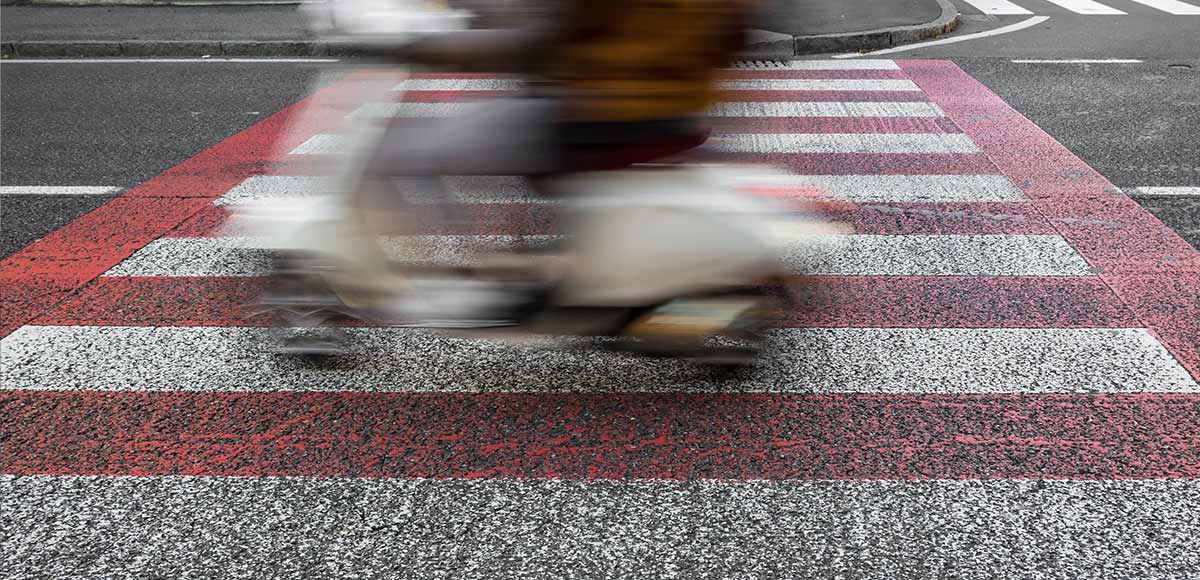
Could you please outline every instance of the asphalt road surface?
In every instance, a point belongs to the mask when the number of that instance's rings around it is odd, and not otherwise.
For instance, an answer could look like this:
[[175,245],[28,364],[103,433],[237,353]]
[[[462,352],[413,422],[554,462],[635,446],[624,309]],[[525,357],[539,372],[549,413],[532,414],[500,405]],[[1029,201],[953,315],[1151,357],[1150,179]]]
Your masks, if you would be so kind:
[[[266,283],[262,257],[235,253],[238,240],[218,229],[232,203],[293,193],[302,178],[265,172],[279,123],[254,123],[305,94],[312,69],[282,63],[3,64],[3,187],[139,187],[88,214],[112,197],[26,193],[3,198],[6,290],[0,411],[0,577],[542,578],[1191,578],[1200,575],[1200,555],[1191,547],[1200,531],[1200,290],[1197,252],[1130,201],[1125,189],[1198,187],[1195,67],[1193,19],[1173,18],[1159,30],[1174,37],[1134,54],[1136,31],[1115,33],[1100,57],[1088,20],[1126,16],[1078,16],[1051,42],[1044,27],[869,59],[830,60],[738,72],[721,110],[742,134],[721,145],[748,157],[773,159],[847,204],[831,209],[858,228],[836,256],[803,267],[834,283],[801,293],[799,306],[770,332],[771,356],[749,375],[721,381],[675,361],[646,361],[609,353],[549,350],[465,341],[399,328],[351,327],[356,353],[325,366],[262,352],[266,322],[236,309]],[[463,236],[554,234],[546,206],[509,195],[506,182],[479,181],[479,216],[514,216],[470,225]],[[1175,193],[1136,199],[1196,245],[1194,197]],[[490,86],[491,79],[431,78],[424,99]],[[316,133],[288,146],[289,158],[337,149],[337,135]],[[1138,60],[1089,64],[1012,62],[1036,57]],[[989,30],[1030,14],[974,21],[960,35]]]

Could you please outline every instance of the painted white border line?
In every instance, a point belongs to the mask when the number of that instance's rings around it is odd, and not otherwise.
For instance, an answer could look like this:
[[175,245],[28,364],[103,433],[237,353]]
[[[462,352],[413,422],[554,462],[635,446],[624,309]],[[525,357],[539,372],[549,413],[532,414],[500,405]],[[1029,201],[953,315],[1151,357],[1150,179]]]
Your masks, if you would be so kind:
[[895,53],[973,40],[1010,33],[1032,27],[1050,19],[1046,16],[1035,16],[1026,20],[1007,26],[977,33],[918,43],[893,48],[874,51],[867,53],[854,53],[835,55],[832,58],[841,59],[847,59]]
[[64,195],[117,195],[125,188],[110,186],[0,186],[0,195],[22,195],[41,196]]
[[[940,134],[934,133],[759,133],[724,133],[715,135],[708,140],[707,145],[717,151],[729,153],[864,153],[887,154],[974,154],[980,151],[967,135],[955,133]],[[346,140],[343,136],[334,134],[319,134],[311,137],[291,151],[291,155],[334,154],[347,150]]]
[[1144,61],[1136,59],[1014,59],[1009,62],[1017,64],[1138,64]]
[[[918,91],[922,90],[912,81],[905,79],[740,79],[718,81],[718,87],[723,90],[801,91]],[[397,91],[511,91],[519,89],[525,84],[518,80],[493,78],[469,79],[409,79],[402,81],[392,88]]]
[[14,58],[0,60],[0,65],[17,64],[130,64],[134,63],[141,64],[217,63],[244,63],[267,64],[302,63],[338,63],[341,59],[325,58]]
[[[751,179],[747,183],[775,187],[819,187],[828,198],[858,202],[1017,202],[1027,199],[1004,175],[787,175],[778,177]],[[233,205],[255,203],[260,201],[307,197],[319,194],[324,180],[319,176],[251,176],[214,201],[214,205]],[[534,196],[523,179],[505,176],[446,177],[447,190],[458,200],[465,203],[549,203],[557,200]]]
[[[1087,276],[1095,274],[1084,259],[1059,235],[811,235],[799,238],[782,250],[784,266],[796,274],[906,276]],[[270,252],[263,249],[265,240],[252,237],[207,237],[203,238],[159,238],[107,272],[105,276],[260,276],[270,273]],[[557,240],[559,236],[420,236],[387,238],[383,241],[386,251],[396,259],[424,259],[453,264],[469,264],[476,248],[505,248],[519,241],[535,245]]]
[[1146,329],[1034,329],[804,328],[776,329],[769,333],[770,353],[750,377],[732,382],[698,376],[680,361],[653,361],[584,349],[562,350],[451,338],[424,330],[395,328],[347,328],[356,353],[333,367],[315,366],[265,350],[271,329],[240,327],[33,326],[22,327],[0,341],[8,370],[0,381],[3,390],[206,391],[518,392],[646,392],[915,393],[1096,393],[1199,392],[1200,386]]
[[[879,118],[918,117],[930,118],[946,116],[935,103],[923,102],[821,102],[775,101],[771,102],[724,102],[716,104],[707,111],[707,116],[726,118],[749,117],[753,118],[770,117],[834,117],[839,118],[856,117]],[[441,118],[457,116],[478,103],[462,102],[418,102],[386,103],[376,102],[364,104],[350,114],[350,118]]]
[[1129,192],[1129,195],[1158,196],[1187,197],[1200,197],[1200,187],[1138,187]]

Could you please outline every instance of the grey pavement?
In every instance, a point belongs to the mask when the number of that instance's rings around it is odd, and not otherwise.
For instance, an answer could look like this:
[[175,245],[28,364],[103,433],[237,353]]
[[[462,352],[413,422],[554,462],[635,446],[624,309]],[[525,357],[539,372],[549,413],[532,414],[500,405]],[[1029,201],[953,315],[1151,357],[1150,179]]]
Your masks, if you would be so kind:
[[83,40],[301,40],[309,37],[296,6],[282,5],[262,6],[145,7],[129,6],[112,7],[84,6],[0,6],[0,36],[5,42],[26,41]]
[[[168,40],[303,39],[307,36],[295,5],[231,6],[4,6],[0,37],[9,42],[21,40],[94,40],[145,39]],[[793,35],[825,34],[871,30],[890,27],[917,25],[937,19],[942,10],[936,0],[846,0],[835,2],[824,0],[769,0],[764,3],[763,17],[757,24],[757,28]]]
[[767,0],[763,3],[764,15],[756,28],[794,35],[817,35],[867,31],[893,27],[913,26],[937,20],[941,13],[941,6],[935,0],[844,0],[833,2],[826,0]]
[[[325,51],[307,32],[295,5],[273,5],[239,6],[0,6],[1,36],[5,51],[20,56],[90,56],[212,54],[319,54]],[[866,47],[885,47],[938,34],[957,24],[947,0],[896,0],[889,2],[858,0],[831,2],[824,0],[766,0],[754,27],[765,32],[752,49],[787,55],[825,50],[855,50]],[[218,42],[263,42],[272,44],[248,46],[241,44],[226,48]],[[65,52],[59,45],[70,45]]]

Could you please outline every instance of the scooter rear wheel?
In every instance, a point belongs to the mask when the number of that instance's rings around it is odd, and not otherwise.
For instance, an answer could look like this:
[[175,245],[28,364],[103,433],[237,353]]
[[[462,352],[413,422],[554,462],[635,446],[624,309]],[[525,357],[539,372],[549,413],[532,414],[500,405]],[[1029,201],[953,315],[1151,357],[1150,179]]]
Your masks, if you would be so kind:
[[[624,337],[631,339],[621,345],[621,349],[651,356],[682,359],[718,372],[729,372],[754,366],[763,354],[767,343],[767,333],[791,300],[785,285],[773,284],[769,286],[734,290],[678,300],[650,309],[627,325]],[[681,316],[672,312],[672,306],[681,302],[699,306],[701,310]],[[721,303],[735,306],[737,314],[729,317],[728,310],[722,312]],[[704,312],[703,305],[711,305],[713,312]],[[714,324],[713,319],[721,319],[721,324]]]

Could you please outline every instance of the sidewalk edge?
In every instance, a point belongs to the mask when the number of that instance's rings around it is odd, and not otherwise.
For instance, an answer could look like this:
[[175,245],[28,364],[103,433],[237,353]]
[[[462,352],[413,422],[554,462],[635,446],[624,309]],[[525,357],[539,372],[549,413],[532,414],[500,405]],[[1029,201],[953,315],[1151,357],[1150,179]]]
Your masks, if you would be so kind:
[[815,35],[793,36],[764,31],[755,31],[762,36],[751,40],[750,46],[744,55],[748,57],[767,58],[783,58],[795,56],[841,52],[864,52],[897,46],[929,39],[955,30],[960,22],[960,13],[950,0],[937,0],[942,12],[937,19],[923,24],[883,28],[864,31]]
[[[357,51],[339,43],[303,39],[287,39],[269,40],[242,39],[234,40],[48,40],[10,41],[0,44],[0,56],[5,58],[72,57],[286,57],[347,56]],[[796,36],[761,30],[752,31],[749,46],[742,56],[748,58],[790,58],[794,56],[840,52],[864,52],[928,39],[953,30],[959,25],[959,12],[949,0],[937,0],[943,12],[935,21],[918,25],[886,28],[859,32]]]

